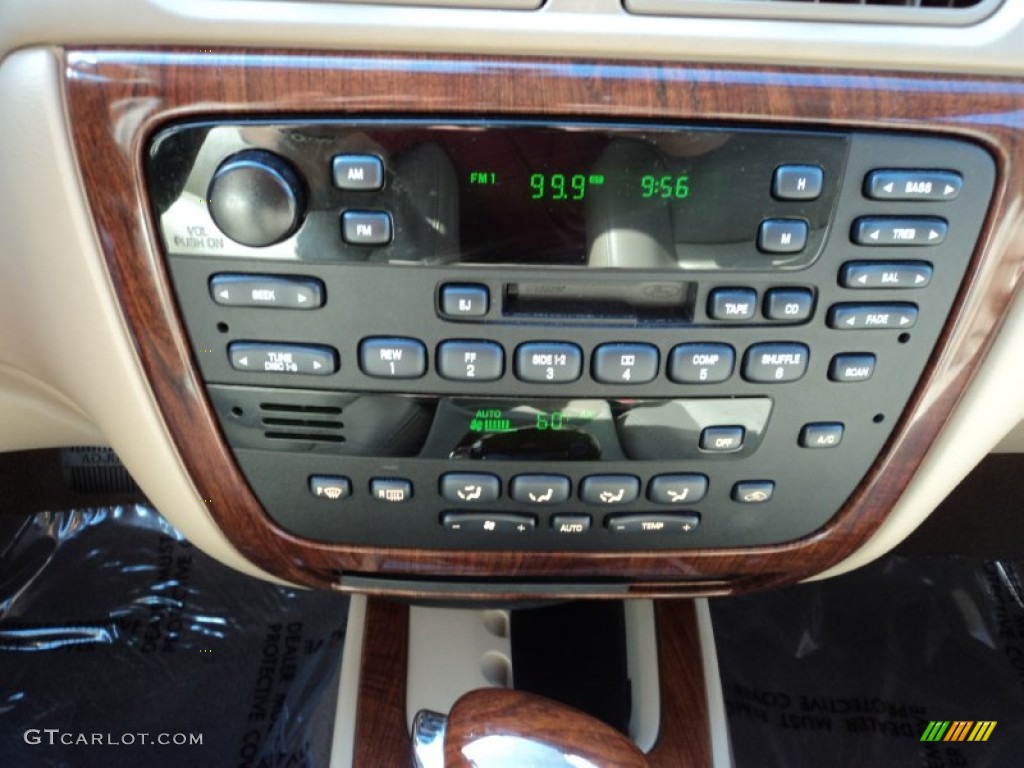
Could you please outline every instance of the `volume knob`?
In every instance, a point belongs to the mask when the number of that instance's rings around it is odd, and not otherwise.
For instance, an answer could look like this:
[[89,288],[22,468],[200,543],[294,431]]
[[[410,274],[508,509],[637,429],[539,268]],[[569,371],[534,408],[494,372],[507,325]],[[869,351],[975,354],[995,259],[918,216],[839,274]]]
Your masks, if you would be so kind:
[[232,156],[223,162],[214,174],[208,190],[209,209],[214,222],[225,235],[244,246],[265,247],[281,241],[293,233],[301,222],[305,206],[304,184],[298,174],[288,162],[276,154],[262,150],[246,150]]

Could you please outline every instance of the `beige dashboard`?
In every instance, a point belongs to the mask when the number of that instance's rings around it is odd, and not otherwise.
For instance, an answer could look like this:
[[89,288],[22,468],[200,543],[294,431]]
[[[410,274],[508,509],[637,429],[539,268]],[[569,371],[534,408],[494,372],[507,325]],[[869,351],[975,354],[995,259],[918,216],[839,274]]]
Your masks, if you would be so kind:
[[[70,134],[62,81],[62,45],[263,46],[343,50],[460,52],[495,55],[593,56],[672,61],[722,61],[753,64],[973,73],[1018,77],[1024,72],[1024,1],[1008,0],[989,17],[969,26],[927,26],[701,18],[663,18],[625,14],[617,3],[553,0],[538,11],[416,8],[308,2],[111,0],[82,4],[69,12],[62,2],[0,2],[0,137],[0,162],[5,182],[0,191],[0,226],[5,235],[0,251],[0,451],[80,444],[112,445],[155,506],[193,542],[236,569],[273,579],[246,559],[222,533],[188,475],[158,409],[114,292],[86,201]],[[853,569],[886,552],[916,528],[968,472],[990,451],[1024,450],[1024,357],[1024,306],[1018,298],[1003,319],[998,336],[959,403],[889,517],[865,545],[822,577]],[[1024,246],[1024,229],[1017,225],[994,247],[1019,252]],[[125,102],[125,114],[144,106]],[[133,205],[145,206],[141,190]]]

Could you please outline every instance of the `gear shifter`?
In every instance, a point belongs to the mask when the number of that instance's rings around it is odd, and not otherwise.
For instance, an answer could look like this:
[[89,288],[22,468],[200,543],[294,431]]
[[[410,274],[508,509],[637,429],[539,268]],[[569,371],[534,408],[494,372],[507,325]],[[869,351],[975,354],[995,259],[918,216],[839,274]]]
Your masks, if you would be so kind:
[[622,734],[597,719],[562,704],[528,693],[504,689],[480,689],[466,694],[456,701],[448,717],[429,711],[418,712],[413,725],[413,746],[417,768],[509,768],[527,766],[534,768],[647,768],[647,762],[642,752]]

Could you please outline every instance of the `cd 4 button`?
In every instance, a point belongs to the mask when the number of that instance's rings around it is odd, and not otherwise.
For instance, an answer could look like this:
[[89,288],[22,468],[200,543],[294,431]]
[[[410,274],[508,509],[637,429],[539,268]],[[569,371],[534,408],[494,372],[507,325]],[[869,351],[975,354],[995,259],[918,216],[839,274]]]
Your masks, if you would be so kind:
[[642,344],[621,344],[603,344],[594,351],[592,363],[592,371],[594,379],[602,383],[623,384],[637,384],[651,382],[657,375],[659,363],[658,349],[652,345]]

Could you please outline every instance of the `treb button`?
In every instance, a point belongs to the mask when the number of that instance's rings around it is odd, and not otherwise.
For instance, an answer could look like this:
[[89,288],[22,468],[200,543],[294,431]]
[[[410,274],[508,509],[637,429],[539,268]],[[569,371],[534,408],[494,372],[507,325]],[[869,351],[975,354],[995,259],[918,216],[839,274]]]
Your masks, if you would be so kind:
[[948,223],[943,219],[935,217],[861,217],[854,222],[851,235],[852,242],[864,246],[937,246],[944,241],[948,231]]

